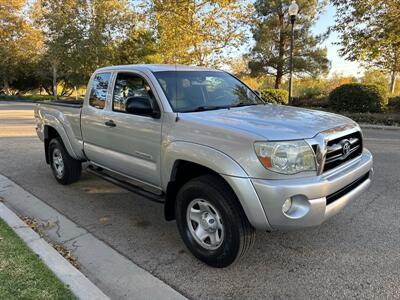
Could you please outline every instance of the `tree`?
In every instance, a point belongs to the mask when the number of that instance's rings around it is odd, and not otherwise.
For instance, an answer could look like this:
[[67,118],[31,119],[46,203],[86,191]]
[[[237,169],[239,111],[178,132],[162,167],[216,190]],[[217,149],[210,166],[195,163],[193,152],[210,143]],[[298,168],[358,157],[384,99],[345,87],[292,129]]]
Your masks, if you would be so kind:
[[0,79],[3,84],[3,92],[9,94],[12,92],[10,86],[19,76],[28,76],[28,68],[23,68],[34,63],[38,60],[38,55],[42,46],[42,38],[39,31],[35,30],[29,22],[23,15],[23,10],[27,1],[19,0],[10,1],[8,0],[0,0]]
[[152,63],[162,63],[162,58],[159,52],[158,46],[153,32],[145,28],[132,28],[129,32],[127,38],[120,43],[117,50],[118,62],[121,64],[129,64]]
[[[275,77],[275,89],[279,88],[285,75],[289,73],[290,27],[290,22],[288,14],[288,8],[290,4],[291,0],[276,0],[272,1],[256,0],[254,5],[256,13],[256,20],[252,31],[255,41],[255,45],[247,56],[249,60],[249,66],[253,75],[267,74]],[[297,2],[300,8],[298,17],[296,21],[295,36],[295,43],[293,65],[294,71],[300,75],[306,75],[317,76],[328,72],[330,65],[327,55],[327,50],[318,46],[324,36],[315,36],[311,34],[311,27],[316,21],[320,12],[322,11],[326,4],[325,0],[321,1],[299,0]]]
[[[139,14],[132,9],[128,0],[113,1],[103,0],[65,0],[61,1],[43,0],[37,0],[34,5],[33,14],[37,25],[42,31],[45,38],[46,51],[42,58],[38,73],[42,79],[45,89],[51,93],[57,98],[57,87],[63,86],[64,94],[68,94],[68,89],[78,86],[86,82],[93,71],[100,67],[110,65],[119,64],[160,62],[158,51],[153,33],[141,25]],[[48,89],[50,77],[52,89]]]
[[89,5],[87,17],[87,27],[84,52],[87,53],[87,72],[90,73],[99,67],[113,64],[118,61],[119,57],[117,50],[120,43],[127,38],[137,19],[134,13],[130,8],[128,0],[113,1],[101,0],[92,0],[88,1]]
[[361,77],[361,81],[363,84],[376,85],[382,87],[388,94],[389,90],[389,87],[387,74],[385,74],[382,70],[376,69],[368,69],[370,70],[366,70],[362,78]]
[[350,61],[360,61],[368,67],[377,68],[386,71],[390,76],[390,92],[394,94],[395,88],[396,77],[400,71],[400,26],[398,26],[398,21],[400,17],[400,4],[399,0],[331,0],[337,9],[336,20],[336,25],[332,28],[340,34],[340,54]]
[[[56,100],[58,96],[57,87],[62,80],[65,88],[69,74],[78,73],[81,63],[80,59],[82,56],[82,41],[84,41],[85,16],[87,9],[86,0],[65,0],[61,1],[43,0],[38,0],[33,4],[31,13],[36,25],[43,32],[45,47],[45,52],[42,56],[39,66],[38,73],[47,92],[52,94]],[[47,88],[49,83],[52,88]]]
[[223,64],[223,58],[228,55],[229,50],[239,46],[244,41],[245,35],[245,29],[242,23],[250,8],[246,1],[220,0],[155,0],[146,2],[150,8],[149,12],[152,19],[153,23],[157,29],[157,38],[161,55],[164,63],[169,63],[192,64],[203,66],[216,66]]

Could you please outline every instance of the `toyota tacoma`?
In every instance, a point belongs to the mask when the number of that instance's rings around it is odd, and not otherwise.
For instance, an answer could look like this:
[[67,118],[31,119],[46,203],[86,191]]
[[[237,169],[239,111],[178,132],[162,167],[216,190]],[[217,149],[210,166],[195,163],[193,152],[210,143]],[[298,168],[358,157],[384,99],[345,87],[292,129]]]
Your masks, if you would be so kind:
[[226,72],[204,68],[173,65],[128,65],[101,68],[95,71],[88,84],[86,97],[82,103],[62,101],[36,105],[37,135],[44,143],[45,158],[59,184],[69,184],[79,180],[83,162],[88,171],[152,200],[163,203],[165,219],[176,221],[182,239],[194,256],[209,265],[216,267],[226,267],[241,258],[254,242],[256,230],[266,231],[299,229],[319,225],[337,213],[369,187],[372,176],[373,155],[365,148],[361,128],[351,119],[331,113],[266,103],[259,95],[234,76]]

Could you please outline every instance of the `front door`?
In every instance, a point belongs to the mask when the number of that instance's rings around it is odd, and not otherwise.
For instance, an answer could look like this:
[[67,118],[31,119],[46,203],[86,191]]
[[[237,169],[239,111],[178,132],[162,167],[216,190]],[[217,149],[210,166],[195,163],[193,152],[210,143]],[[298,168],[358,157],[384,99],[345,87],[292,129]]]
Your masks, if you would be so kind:
[[104,120],[107,124],[104,146],[106,153],[106,161],[104,166],[122,174],[152,185],[156,187],[160,187],[160,168],[161,126],[162,122],[160,116],[156,117],[152,114],[144,112],[132,111],[129,104],[133,101],[137,100],[148,101],[151,105],[154,111],[159,111],[159,105],[151,88],[146,79],[142,76],[138,74],[130,72],[119,72],[116,77],[114,88],[112,92],[110,104],[104,113]]

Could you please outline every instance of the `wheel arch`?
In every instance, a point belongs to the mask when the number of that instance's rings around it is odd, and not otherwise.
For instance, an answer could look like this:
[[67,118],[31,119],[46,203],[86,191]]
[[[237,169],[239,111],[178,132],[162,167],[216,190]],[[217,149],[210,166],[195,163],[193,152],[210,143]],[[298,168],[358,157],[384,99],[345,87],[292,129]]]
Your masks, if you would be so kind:
[[[166,200],[164,210],[166,220],[172,220],[176,217],[174,211],[176,194],[181,186],[193,178],[208,174],[220,177],[232,190],[237,197],[233,188],[223,176],[223,175],[243,177],[248,177],[245,171],[241,168],[237,162],[227,155],[216,149],[206,146],[194,143],[180,141],[176,141],[168,145],[164,151],[164,158],[162,162],[162,176],[163,188],[166,192]],[[242,207],[244,206],[240,203]]]
[[60,128],[61,124],[60,126],[55,126],[52,124],[45,124],[44,127],[43,131],[44,135],[44,143],[46,163],[48,164],[50,163],[49,154],[49,145],[51,140],[58,137],[60,138],[66,150],[70,156],[74,158],[78,158],[73,149],[70,143],[67,135],[64,130]]
[[233,192],[239,202],[240,207],[244,210],[246,216],[250,223],[256,228],[266,230],[271,229],[261,203],[248,175],[237,162],[227,155],[216,149],[206,146],[193,143],[183,142],[173,142],[165,150],[164,158],[162,161],[162,176],[163,188],[166,193],[164,212],[166,220],[175,220],[175,201],[176,195],[180,187],[189,180],[196,177],[207,174],[218,175]]
[[179,141],[174,141],[163,149],[163,155],[161,163],[161,179],[163,188],[166,188],[168,184],[176,173],[176,167],[180,161],[187,161],[202,166],[211,170],[218,174],[240,177],[248,177],[248,175],[238,163],[233,158],[214,148],[207,146],[191,142]]
[[212,169],[192,161],[181,159],[177,159],[174,163],[173,167],[171,171],[170,181],[168,183],[166,190],[166,197],[165,201],[164,212],[166,220],[175,220],[175,204],[176,196],[179,190],[179,188],[192,179],[205,175],[213,175],[218,177],[225,182],[228,187],[233,191],[229,184],[219,173]]

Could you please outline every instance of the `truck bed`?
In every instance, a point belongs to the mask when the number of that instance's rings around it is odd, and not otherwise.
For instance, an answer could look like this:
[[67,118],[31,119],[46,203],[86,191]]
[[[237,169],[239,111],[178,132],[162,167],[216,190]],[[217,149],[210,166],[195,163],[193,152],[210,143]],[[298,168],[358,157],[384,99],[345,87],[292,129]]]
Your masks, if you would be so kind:
[[[40,132],[44,133],[44,127],[46,124],[54,127],[61,136],[68,149],[74,154],[76,159],[84,158],[83,151],[83,147],[80,124],[80,118],[83,102],[79,101],[65,101],[40,102],[36,105],[35,116],[37,120],[39,131]],[[39,135],[42,139],[45,137]]]
[[58,101],[44,102],[39,103],[45,105],[61,106],[68,107],[81,108],[83,105],[83,101],[76,100],[56,100]]

